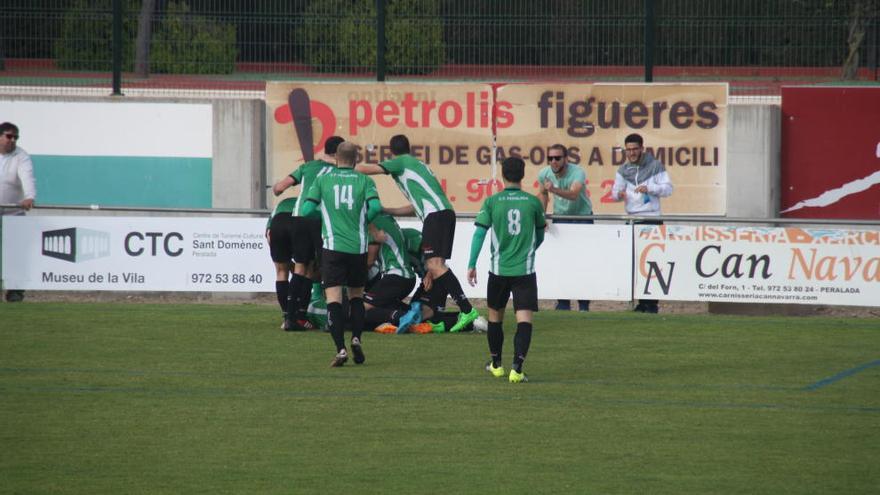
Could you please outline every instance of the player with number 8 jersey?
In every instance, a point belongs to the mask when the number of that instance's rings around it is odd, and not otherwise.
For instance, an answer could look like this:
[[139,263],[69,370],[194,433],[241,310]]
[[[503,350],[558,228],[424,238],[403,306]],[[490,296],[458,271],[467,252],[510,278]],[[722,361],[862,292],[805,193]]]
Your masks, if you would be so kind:
[[519,276],[535,273],[535,254],[537,247],[537,231],[544,228],[545,218],[540,200],[533,195],[523,191],[518,187],[507,187],[503,190],[487,198],[475,220],[475,225],[491,230],[491,273],[503,276]]
[[468,282],[474,287],[477,282],[476,263],[487,233],[491,234],[491,266],[487,287],[488,325],[487,336],[491,358],[485,369],[495,377],[501,377],[505,374],[501,362],[504,337],[502,326],[505,309],[512,293],[517,326],[514,342],[514,357],[508,381],[519,384],[528,380],[522,368],[530,347],[532,331],[532,313],[538,310],[537,281],[535,270],[535,253],[544,239],[545,219],[543,207],[538,198],[521,190],[521,182],[524,176],[525,164],[521,158],[509,157],[502,162],[502,175],[506,189],[486,199],[475,221],[476,227],[472,240],[470,258],[468,264]]

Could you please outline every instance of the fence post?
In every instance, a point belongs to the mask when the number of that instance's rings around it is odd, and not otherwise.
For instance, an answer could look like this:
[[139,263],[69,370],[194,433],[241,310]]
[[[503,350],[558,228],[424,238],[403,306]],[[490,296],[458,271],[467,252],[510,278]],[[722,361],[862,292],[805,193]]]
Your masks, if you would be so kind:
[[112,76],[113,96],[122,96],[121,87],[122,55],[122,30],[123,18],[122,0],[113,0],[112,13],[113,17],[112,24]]
[[386,48],[385,25],[385,0],[376,0],[376,31],[377,35],[376,66],[376,79],[380,82],[385,81],[385,73],[386,65],[385,56]]
[[645,28],[644,37],[645,41],[644,50],[645,76],[645,82],[653,82],[653,59],[655,40],[654,41],[655,21],[654,0],[644,0],[645,12]]
[[878,81],[878,65],[880,65],[880,8],[874,17],[873,22],[874,29],[873,30],[873,57],[869,65],[872,70],[874,81]]

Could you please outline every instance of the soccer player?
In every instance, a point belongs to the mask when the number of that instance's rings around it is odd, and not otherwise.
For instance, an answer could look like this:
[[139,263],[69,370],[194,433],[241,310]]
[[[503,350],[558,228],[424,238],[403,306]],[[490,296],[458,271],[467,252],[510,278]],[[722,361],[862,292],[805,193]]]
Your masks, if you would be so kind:
[[[288,297],[287,320],[283,326],[286,330],[301,330],[313,328],[306,317],[305,312],[310,300],[313,281],[319,278],[319,268],[321,252],[321,218],[307,218],[302,213],[305,200],[305,194],[317,177],[327,173],[335,168],[334,160],[338,145],[344,141],[340,136],[330,136],[325,143],[325,154],[323,158],[307,162],[273,185],[273,192],[277,197],[290,187],[300,185],[300,198],[291,212],[290,238],[292,243],[291,250],[294,263],[294,272],[289,282]],[[278,281],[276,279],[276,291],[278,291]]]
[[509,157],[502,162],[502,176],[506,189],[487,198],[475,220],[476,228],[472,240],[467,274],[469,283],[474,287],[477,281],[476,263],[487,232],[491,229],[491,266],[487,288],[487,303],[489,310],[487,337],[491,359],[485,368],[495,377],[504,377],[504,369],[501,364],[504,335],[502,326],[504,311],[511,293],[517,321],[517,330],[515,335],[513,366],[508,377],[511,383],[527,382],[527,378],[522,368],[530,346],[532,330],[532,313],[538,310],[536,273],[534,264],[536,250],[544,239],[545,218],[543,207],[538,198],[521,190],[521,181],[524,176],[525,164],[521,158]]
[[[421,249],[421,234],[417,229],[405,228],[401,229],[391,215],[379,214],[371,226],[375,233],[374,239],[377,244],[371,244],[369,254],[381,247],[380,263],[376,263],[378,275],[373,286],[367,288],[365,299],[367,307],[366,322],[380,331],[390,325],[395,333],[442,333],[456,324],[460,313],[440,311],[448,295],[431,282],[430,275],[425,272]],[[421,324],[401,320],[411,307],[403,301],[415,285],[416,275],[423,278],[410,300],[412,304],[421,304]],[[473,323],[465,326],[459,331],[472,331],[484,318],[480,317]],[[408,280],[402,277],[411,273],[413,278]]]
[[[320,206],[323,247],[321,266],[321,276],[327,302],[329,328],[337,351],[331,363],[331,367],[343,366],[348,359],[344,338],[344,330],[348,319],[352,333],[351,346],[355,364],[362,364],[365,360],[361,340],[364,323],[364,313],[363,290],[367,276],[368,224],[382,211],[375,183],[371,178],[357,172],[353,169],[357,156],[357,146],[350,142],[343,142],[337,147],[336,158],[337,167],[318,177],[305,195],[306,202],[301,213],[304,217],[316,214]],[[342,302],[343,286],[347,287],[349,302],[349,317],[344,316]]]
[[[459,281],[446,264],[446,260],[451,258],[456,222],[456,214],[442,187],[428,166],[410,154],[410,144],[406,135],[394,135],[390,141],[391,154],[395,157],[378,165],[361,163],[355,169],[368,175],[383,174],[390,174],[410,204],[404,207],[386,208],[385,212],[398,216],[409,216],[415,214],[423,222],[422,233],[422,250],[424,254],[426,268],[434,283],[451,296],[461,310],[456,323],[449,331],[457,332],[477,319],[479,314],[466,297]],[[421,304],[412,304],[410,310],[404,318],[406,322],[416,323],[420,322]]]
[[297,201],[297,197],[289,197],[278,203],[272,212],[266,226],[266,235],[270,248],[270,255],[276,270],[276,281],[275,286],[277,299],[282,311],[282,321],[281,330],[292,330],[287,313],[288,309],[289,283],[292,255],[292,248],[293,244],[292,237],[293,226],[292,213]]
[[413,270],[407,250],[407,240],[401,228],[392,216],[380,212],[369,226],[373,241],[368,250],[368,265],[373,266],[374,259],[379,275],[375,283],[369,288],[364,296],[367,323],[371,329],[385,322],[398,326],[400,317],[410,309],[402,302],[412,291],[416,283],[416,274]]

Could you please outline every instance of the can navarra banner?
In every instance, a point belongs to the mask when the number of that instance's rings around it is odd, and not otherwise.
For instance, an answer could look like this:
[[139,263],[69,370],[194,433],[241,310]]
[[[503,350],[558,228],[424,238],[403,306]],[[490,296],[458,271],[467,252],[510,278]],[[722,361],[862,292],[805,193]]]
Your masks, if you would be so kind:
[[880,306],[880,230],[848,230],[821,228],[788,228],[664,225],[664,226],[635,226],[636,269],[634,298],[705,301],[846,305],[853,306]]
[[6,288],[77,291],[83,290],[136,291],[274,292],[275,272],[265,234],[266,220],[257,218],[241,219],[193,218],[5,216],[3,220],[3,277]]
[[[485,198],[502,188],[499,162],[509,156],[521,156],[528,164],[525,189],[537,193],[537,172],[547,164],[547,149],[555,143],[571,148],[571,161],[587,171],[587,188],[597,214],[622,214],[622,204],[611,200],[610,191],[617,168],[625,161],[622,151],[624,136],[635,131],[643,135],[647,149],[665,164],[677,191],[663,202],[663,213],[721,215],[726,211],[726,154],[727,84],[581,84],[535,83],[507,84],[461,83],[436,84],[398,83],[275,83],[268,83],[266,100],[269,107],[269,179],[274,183],[304,162],[320,156],[327,138],[335,134],[360,145],[359,160],[376,164],[391,157],[388,143],[391,135],[406,134],[413,146],[413,154],[431,166],[458,212],[477,212]],[[401,206],[405,201],[390,179],[377,181],[382,202],[389,206]]]

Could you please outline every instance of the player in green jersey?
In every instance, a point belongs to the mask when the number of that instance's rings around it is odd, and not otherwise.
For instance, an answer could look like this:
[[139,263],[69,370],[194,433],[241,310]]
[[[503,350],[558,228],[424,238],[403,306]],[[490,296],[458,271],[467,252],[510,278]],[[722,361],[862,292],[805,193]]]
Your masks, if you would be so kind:
[[[319,176],[306,194],[306,202],[301,212],[302,216],[310,216],[319,211],[322,221],[323,249],[321,267],[322,284],[325,290],[328,314],[328,323],[337,351],[331,363],[332,367],[342,366],[349,358],[344,341],[344,329],[348,319],[352,333],[351,345],[355,363],[360,365],[365,359],[361,342],[365,313],[363,291],[367,276],[368,225],[382,209],[375,184],[371,178],[357,172],[353,169],[357,155],[357,146],[349,141],[339,145],[336,155],[337,168]],[[343,286],[347,287],[349,302],[349,317],[345,317],[342,304]]]
[[368,249],[368,266],[376,266],[377,280],[369,287],[364,295],[367,327],[372,328],[386,322],[398,326],[400,317],[410,308],[401,301],[412,292],[416,282],[416,275],[412,268],[407,247],[407,240],[401,228],[392,216],[382,213],[375,217],[370,225],[372,241]]
[[[423,222],[421,247],[424,254],[426,268],[432,280],[451,296],[461,310],[457,322],[449,331],[457,332],[477,319],[479,314],[466,297],[459,281],[446,264],[446,260],[451,258],[456,222],[456,214],[442,187],[428,166],[410,154],[410,143],[405,135],[394,135],[390,141],[391,154],[395,157],[378,165],[361,163],[357,166],[357,170],[369,175],[382,174],[390,174],[411,205],[384,209],[390,214],[400,216],[409,216],[414,214]],[[421,321],[421,304],[412,304],[411,310],[402,318],[402,322],[410,324]]]
[[294,261],[294,273],[290,280],[286,327],[290,330],[302,330],[312,327],[305,315],[310,299],[313,281],[318,280],[321,249],[321,232],[320,219],[305,218],[301,213],[305,200],[305,194],[317,177],[335,169],[335,155],[338,145],[344,141],[340,136],[331,136],[326,140],[324,148],[325,156],[305,163],[276,183],[273,187],[273,192],[277,197],[290,187],[300,185],[301,196],[291,211],[292,223],[291,227],[292,257]]
[[502,325],[505,308],[512,292],[517,325],[514,343],[513,367],[510,372],[509,381],[515,383],[528,381],[522,369],[531,341],[533,312],[538,310],[537,297],[537,286],[534,261],[536,250],[543,241],[546,223],[542,203],[534,196],[521,190],[521,181],[524,176],[525,164],[521,158],[509,157],[502,162],[502,175],[506,189],[487,198],[475,220],[476,228],[472,239],[470,259],[468,265],[468,280],[472,287],[477,283],[476,263],[487,232],[491,232],[491,265],[487,287],[487,303],[489,311],[487,336],[491,360],[485,367],[494,377],[501,377],[505,374],[501,362],[504,337]]
[[270,253],[276,272],[276,280],[275,284],[276,296],[282,312],[282,322],[281,329],[286,330],[291,330],[290,321],[287,316],[289,291],[289,280],[291,268],[292,252],[292,212],[297,200],[295,197],[289,197],[278,203],[272,212],[266,226],[266,237],[270,247]]

